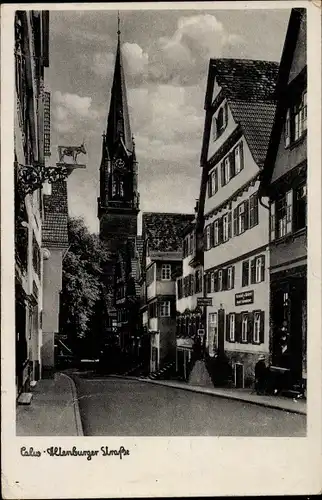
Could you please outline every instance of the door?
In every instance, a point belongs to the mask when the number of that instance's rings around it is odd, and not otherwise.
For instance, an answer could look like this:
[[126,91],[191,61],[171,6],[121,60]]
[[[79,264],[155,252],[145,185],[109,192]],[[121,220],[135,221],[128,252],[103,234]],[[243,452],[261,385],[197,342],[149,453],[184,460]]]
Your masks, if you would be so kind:
[[242,364],[238,363],[236,363],[235,366],[235,384],[236,388],[244,388],[244,368]]

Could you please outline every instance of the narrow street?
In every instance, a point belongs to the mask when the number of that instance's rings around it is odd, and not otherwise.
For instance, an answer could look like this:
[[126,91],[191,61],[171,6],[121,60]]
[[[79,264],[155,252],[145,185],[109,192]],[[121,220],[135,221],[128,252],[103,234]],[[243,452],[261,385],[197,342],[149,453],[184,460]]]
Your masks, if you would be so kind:
[[183,390],[155,385],[143,382],[110,378],[102,379],[93,379],[76,377],[76,382],[83,428],[85,436],[256,436],[279,437],[304,437],[306,432],[306,417],[302,415],[223,398],[194,393]]

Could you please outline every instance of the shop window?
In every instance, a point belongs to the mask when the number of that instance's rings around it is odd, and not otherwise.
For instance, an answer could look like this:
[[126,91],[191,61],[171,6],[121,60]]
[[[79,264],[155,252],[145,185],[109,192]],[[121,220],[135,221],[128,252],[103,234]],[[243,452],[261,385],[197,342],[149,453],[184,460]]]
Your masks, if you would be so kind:
[[167,280],[167,281],[171,280],[171,264],[162,264],[161,271],[161,280]]
[[164,302],[160,302],[160,317],[170,317],[170,301],[162,301]]

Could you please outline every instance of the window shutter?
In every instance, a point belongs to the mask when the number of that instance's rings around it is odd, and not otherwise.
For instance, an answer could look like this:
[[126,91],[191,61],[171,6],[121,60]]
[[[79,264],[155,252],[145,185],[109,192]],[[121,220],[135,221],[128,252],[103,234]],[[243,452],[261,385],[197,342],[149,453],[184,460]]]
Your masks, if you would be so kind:
[[238,235],[238,210],[236,207],[233,212],[233,220],[234,232],[234,236]]
[[214,223],[211,223],[210,226],[210,248],[214,247]]
[[227,290],[228,288],[228,268],[224,269],[223,270],[223,290]]
[[250,312],[248,313],[247,330],[247,341],[248,343],[252,343],[253,339],[253,316],[254,316],[252,312]]
[[249,226],[252,227],[254,226],[254,195],[252,195],[249,200]]
[[254,205],[254,210],[253,208],[254,214],[254,226],[258,224],[259,218],[259,211],[258,213],[259,208],[258,201],[258,197],[257,193],[253,195]]
[[232,178],[236,175],[235,168],[235,155],[233,150],[229,155],[230,171],[230,178]]
[[232,269],[232,289],[234,288],[235,282],[235,267],[233,264]]
[[264,343],[264,324],[265,326],[264,319],[264,311],[260,311],[260,333],[259,335],[260,343]]
[[218,170],[216,167],[215,172],[215,192],[219,191],[218,190]]
[[261,258],[261,275],[260,280],[263,281],[265,280],[265,255],[262,255]]
[[244,167],[244,159],[243,144],[241,141],[239,145],[240,151],[240,169],[241,171]]
[[219,243],[220,245],[223,241],[223,217],[221,217],[218,221],[218,234],[219,236],[218,241],[219,239]]
[[242,262],[242,286],[248,286],[249,282],[249,262],[248,260]]
[[207,274],[207,293],[211,293],[211,275],[209,274]]
[[176,305],[175,301],[171,301],[170,304],[170,315],[171,317],[175,317],[176,315]]
[[226,184],[225,177],[225,173],[224,162],[222,162],[220,166],[221,172],[221,186],[224,186]]
[[272,202],[270,206],[270,240],[273,241],[275,240],[276,232],[276,225],[275,206],[275,202]]
[[256,259],[252,259],[250,263],[251,275],[251,284],[254,284],[256,281]]
[[218,271],[214,272],[214,292],[217,292],[218,290],[218,272],[216,272]]
[[241,342],[241,327],[242,315],[239,313],[235,313],[235,341],[239,343]]
[[249,201],[248,199],[244,201],[244,226],[245,232],[249,227]]
[[232,238],[232,214],[230,211],[228,214],[228,239]]
[[226,341],[230,342],[230,329],[229,318],[229,314],[227,314],[226,317]]

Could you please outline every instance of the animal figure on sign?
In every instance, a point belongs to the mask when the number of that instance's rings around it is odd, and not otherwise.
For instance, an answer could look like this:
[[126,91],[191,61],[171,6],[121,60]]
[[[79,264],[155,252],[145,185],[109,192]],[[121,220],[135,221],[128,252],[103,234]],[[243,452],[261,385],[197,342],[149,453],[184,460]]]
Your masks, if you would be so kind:
[[79,146],[58,146],[58,150],[59,160],[61,163],[66,155],[67,156],[72,157],[73,161],[77,164],[77,158],[79,154],[86,154],[86,151],[84,142]]

